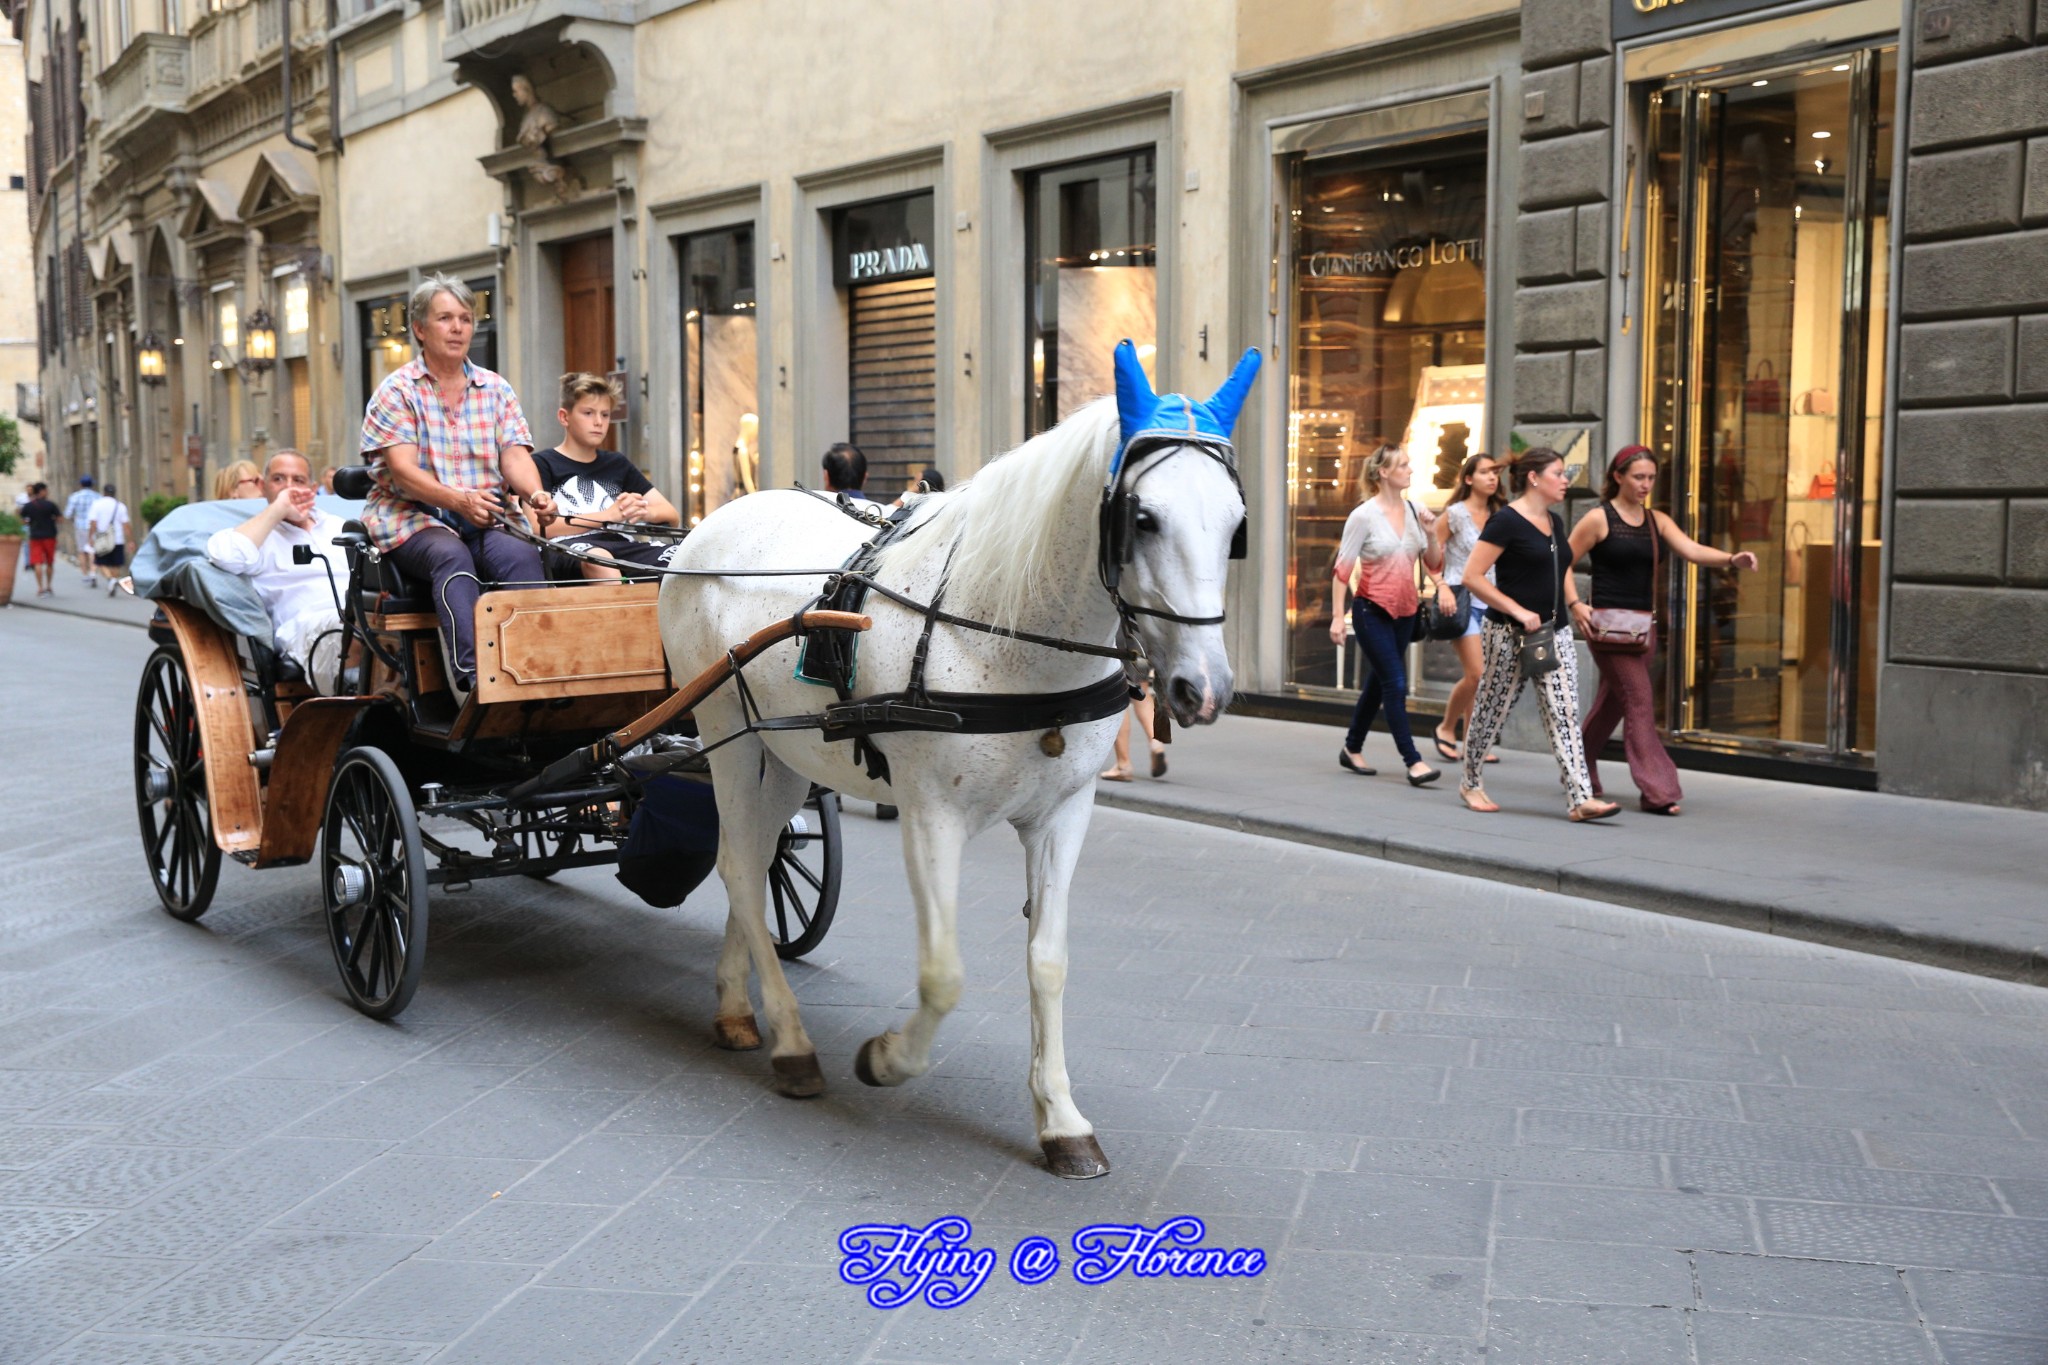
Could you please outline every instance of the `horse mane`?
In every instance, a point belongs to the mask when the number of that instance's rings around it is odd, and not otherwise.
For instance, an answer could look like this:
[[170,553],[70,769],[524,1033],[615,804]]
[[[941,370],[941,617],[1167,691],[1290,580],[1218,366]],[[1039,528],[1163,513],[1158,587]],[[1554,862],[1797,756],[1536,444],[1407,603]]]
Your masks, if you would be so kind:
[[930,560],[952,555],[946,574],[946,606],[957,613],[971,608],[975,615],[1005,629],[1025,628],[1031,609],[1049,605],[1065,611],[1070,585],[1053,572],[1077,531],[1092,542],[1096,532],[1092,519],[1077,528],[1070,519],[1076,504],[1094,509],[1094,494],[1104,482],[1120,436],[1115,400],[1104,397],[1088,404],[1050,430],[1025,441],[946,493],[931,497],[940,506],[920,521],[918,532],[883,549],[877,562],[880,571],[913,574]]

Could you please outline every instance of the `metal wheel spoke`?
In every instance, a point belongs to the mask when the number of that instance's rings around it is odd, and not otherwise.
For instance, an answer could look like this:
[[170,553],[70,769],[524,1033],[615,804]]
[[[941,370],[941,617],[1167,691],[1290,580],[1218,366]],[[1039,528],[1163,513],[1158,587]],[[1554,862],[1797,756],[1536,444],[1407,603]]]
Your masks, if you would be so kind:
[[349,941],[351,946],[345,964],[350,971],[357,971],[364,950],[368,943],[371,916],[366,908],[360,917],[352,933],[348,932],[349,908],[344,907],[338,911],[344,930],[344,935]]
[[786,855],[778,861],[787,870],[792,870],[801,875],[814,891],[822,893],[824,887],[822,879],[815,874],[799,859],[791,855]]
[[360,932],[363,938],[371,944],[368,964],[361,973],[361,982],[365,994],[379,998],[383,994],[378,987],[385,955],[382,932],[381,917],[371,909],[366,910]]
[[789,931],[784,891],[782,885],[771,868],[769,887],[773,900],[777,926],[777,935],[779,940],[786,943],[792,941],[792,936]]
[[396,962],[402,964],[407,954],[408,946],[405,923],[409,916],[409,908],[394,898],[388,898],[383,914],[386,920],[386,936],[392,945]]

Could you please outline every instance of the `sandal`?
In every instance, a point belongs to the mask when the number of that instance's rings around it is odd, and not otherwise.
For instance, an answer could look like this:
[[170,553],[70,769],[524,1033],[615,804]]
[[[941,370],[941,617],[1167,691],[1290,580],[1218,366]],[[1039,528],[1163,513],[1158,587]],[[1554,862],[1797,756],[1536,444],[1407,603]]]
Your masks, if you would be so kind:
[[1436,748],[1442,758],[1451,762],[1459,762],[1462,758],[1462,751],[1458,748],[1455,740],[1446,740],[1439,732],[1433,731],[1432,737]]
[[1133,781],[1133,774],[1131,769],[1127,767],[1114,767],[1097,775],[1103,780],[1127,783]]
[[1583,803],[1569,810],[1569,818],[1574,822],[1589,822],[1608,818],[1618,813],[1621,807],[1615,802],[1595,800]]
[[1346,770],[1361,776],[1374,776],[1377,772],[1376,768],[1357,761],[1352,758],[1349,752],[1340,748],[1339,760],[1340,766]]
[[1661,805],[1655,804],[1645,799],[1639,799],[1639,805],[1641,810],[1646,813],[1663,816],[1677,816],[1681,814],[1681,803],[1675,802]]
[[1499,806],[1488,798],[1482,788],[1475,787],[1469,788],[1461,785],[1458,789],[1458,795],[1461,802],[1467,809],[1477,813],[1495,813],[1499,811]]
[[1168,770],[1168,763],[1166,753],[1162,750],[1151,753],[1150,766],[1151,776],[1155,779],[1163,778]]

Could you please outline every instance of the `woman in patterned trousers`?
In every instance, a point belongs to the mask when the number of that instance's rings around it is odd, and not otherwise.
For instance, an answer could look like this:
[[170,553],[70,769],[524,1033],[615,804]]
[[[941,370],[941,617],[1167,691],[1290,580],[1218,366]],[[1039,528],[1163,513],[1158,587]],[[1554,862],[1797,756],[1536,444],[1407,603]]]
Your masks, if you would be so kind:
[[[1538,447],[1519,455],[1510,467],[1516,498],[1488,520],[1465,565],[1464,584],[1488,609],[1481,640],[1484,668],[1467,728],[1460,799],[1471,811],[1491,813],[1499,809],[1481,787],[1484,757],[1498,737],[1510,709],[1527,683],[1534,681],[1571,819],[1579,822],[1610,818],[1620,807],[1595,797],[1582,746],[1577,699],[1576,649],[1572,626],[1590,609],[1578,599],[1570,573],[1571,549],[1563,521],[1553,509],[1563,501],[1570,483],[1560,454]],[[1519,653],[1525,633],[1549,624],[1555,628],[1558,668],[1533,679],[1524,676]]]

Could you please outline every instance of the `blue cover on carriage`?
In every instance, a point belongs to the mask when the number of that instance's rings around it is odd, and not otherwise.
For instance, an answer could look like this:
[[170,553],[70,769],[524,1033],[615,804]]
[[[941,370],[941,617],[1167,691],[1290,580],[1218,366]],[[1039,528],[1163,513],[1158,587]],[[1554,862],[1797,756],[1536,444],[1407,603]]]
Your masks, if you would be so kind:
[[627,838],[621,847],[615,875],[620,882],[649,905],[664,909],[678,907],[715,867],[718,847],[718,814],[711,784],[673,775],[649,778],[634,809]]
[[[213,533],[240,525],[263,509],[262,499],[211,500],[177,507],[155,524],[133,559],[131,571],[135,594],[148,599],[181,601],[200,610],[226,630],[269,644],[274,630],[259,595],[249,579],[215,568],[206,558],[205,545]],[[319,493],[315,506],[344,519],[360,519],[364,504]],[[345,565],[334,565],[337,576],[345,574]]]

